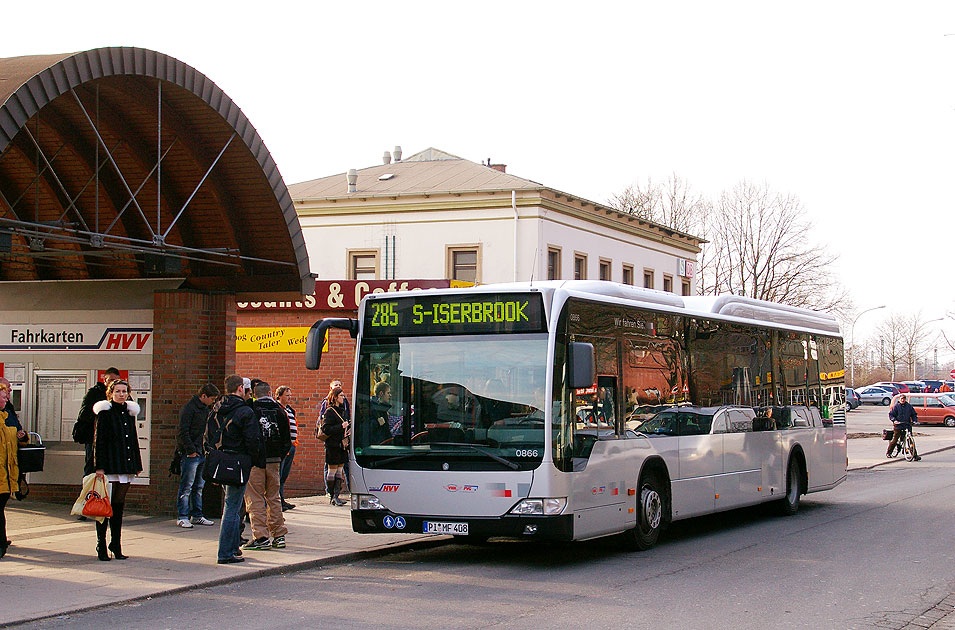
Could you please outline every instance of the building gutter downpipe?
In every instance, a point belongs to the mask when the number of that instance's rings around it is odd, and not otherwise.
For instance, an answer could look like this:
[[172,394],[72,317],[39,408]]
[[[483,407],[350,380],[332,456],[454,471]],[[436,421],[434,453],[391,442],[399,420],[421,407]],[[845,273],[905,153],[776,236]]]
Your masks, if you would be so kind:
[[513,278],[516,283],[519,279],[518,274],[518,212],[516,204],[516,191],[512,190],[511,195],[512,209],[514,213],[514,242],[513,265],[514,267]]

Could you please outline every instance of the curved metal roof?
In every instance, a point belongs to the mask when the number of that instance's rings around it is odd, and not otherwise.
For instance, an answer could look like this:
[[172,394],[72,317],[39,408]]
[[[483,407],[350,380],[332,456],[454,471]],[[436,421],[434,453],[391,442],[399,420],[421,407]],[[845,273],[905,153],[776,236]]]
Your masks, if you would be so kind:
[[309,295],[313,287],[304,239],[289,193],[275,163],[252,124],[230,98],[206,76],[181,61],[158,52],[136,48],[103,48],[77,53],[0,59],[0,280],[118,279],[168,276],[185,278],[185,286],[206,290],[299,291]]

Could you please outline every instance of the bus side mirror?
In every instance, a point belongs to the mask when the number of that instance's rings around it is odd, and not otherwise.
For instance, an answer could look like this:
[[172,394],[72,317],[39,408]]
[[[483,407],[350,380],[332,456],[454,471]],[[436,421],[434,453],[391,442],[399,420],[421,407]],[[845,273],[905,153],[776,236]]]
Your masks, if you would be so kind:
[[354,319],[342,318],[326,318],[315,323],[309,330],[306,339],[305,362],[307,370],[317,370],[320,366],[322,352],[326,341],[328,328],[338,328],[348,330],[352,338],[356,338],[358,331],[358,321]]
[[567,387],[571,389],[581,389],[593,386],[595,379],[595,352],[593,344],[580,342],[569,342],[568,347],[568,358],[567,362],[568,378]]

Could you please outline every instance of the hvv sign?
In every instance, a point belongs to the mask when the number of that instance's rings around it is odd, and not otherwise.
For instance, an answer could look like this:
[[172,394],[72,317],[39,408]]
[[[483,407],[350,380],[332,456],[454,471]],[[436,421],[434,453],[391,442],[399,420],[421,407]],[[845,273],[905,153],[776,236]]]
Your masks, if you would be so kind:
[[87,353],[96,352],[151,353],[153,332],[151,327],[141,325],[105,324],[4,324],[0,325],[0,351],[11,352],[70,352]]

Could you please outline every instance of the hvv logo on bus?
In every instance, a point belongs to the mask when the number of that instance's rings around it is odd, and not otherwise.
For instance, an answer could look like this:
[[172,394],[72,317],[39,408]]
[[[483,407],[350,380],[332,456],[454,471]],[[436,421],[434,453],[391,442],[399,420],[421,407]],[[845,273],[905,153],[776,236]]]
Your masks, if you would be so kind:
[[378,492],[393,493],[398,491],[400,484],[398,483],[383,483],[377,488],[370,488],[369,490],[372,492]]

